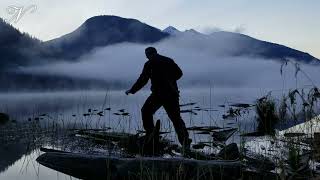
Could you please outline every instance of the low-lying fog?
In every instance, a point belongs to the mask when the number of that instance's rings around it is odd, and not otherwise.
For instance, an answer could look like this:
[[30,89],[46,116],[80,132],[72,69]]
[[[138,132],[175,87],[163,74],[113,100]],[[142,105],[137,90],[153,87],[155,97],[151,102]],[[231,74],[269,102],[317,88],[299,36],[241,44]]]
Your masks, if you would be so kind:
[[[157,48],[160,54],[173,58],[182,69],[184,73],[183,78],[178,82],[185,87],[199,85],[208,87],[209,85],[217,87],[238,87],[271,88],[275,89],[300,87],[313,84],[303,75],[298,73],[298,80],[295,79],[295,68],[293,64],[289,64],[283,68],[283,77],[280,73],[281,64],[279,61],[254,57],[233,57],[228,55],[238,51],[241,47],[236,40],[232,41],[222,42],[223,38],[214,38],[209,36],[185,35],[170,38],[155,44],[151,44],[147,45],[143,44],[124,43],[95,49],[90,53],[83,56],[75,62],[66,61],[42,66],[23,68],[20,70],[28,73],[60,75],[77,78],[89,78],[108,81],[118,81],[128,83],[128,88],[133,83],[140,73],[146,60],[144,53],[144,49],[148,46],[153,46]],[[319,78],[320,72],[318,66],[305,65],[301,65],[301,69],[309,75],[315,84],[319,84]]]
[[[237,44],[227,44],[222,41],[218,42],[208,36],[185,35],[167,39],[158,43],[145,45],[129,43],[124,43],[95,49],[90,53],[83,56],[78,60],[73,62],[67,61],[41,66],[23,68],[19,70],[27,73],[61,75],[76,78],[88,78],[107,81],[119,81],[127,83],[128,90],[140,73],[146,60],[143,50],[148,46],[153,46],[157,48],[159,53],[173,58],[185,74],[179,82],[181,93],[181,103],[197,102],[199,106],[217,108],[220,104],[235,103],[253,103],[256,99],[265,95],[271,90],[276,94],[287,93],[289,89],[302,88],[308,88],[319,84],[319,66],[301,64],[298,72],[293,60],[283,67],[279,61],[252,57],[232,57],[227,55],[237,50]],[[140,118],[140,108],[149,93],[145,91],[136,95],[128,97],[124,95],[124,90],[109,92],[106,102],[105,95],[107,91],[72,92],[2,94],[0,97],[1,101],[0,110],[7,112],[17,119],[26,118],[44,113],[54,113],[58,119],[60,114],[70,119],[77,119],[90,108],[102,109],[103,105],[112,107],[111,118],[117,118],[113,114],[118,109],[126,108],[131,114],[130,118],[138,123],[134,123],[135,129],[140,129],[141,125]],[[218,108],[219,111],[210,112],[210,116],[199,114],[188,124],[197,123],[209,124],[214,123],[220,123],[222,114],[227,110]],[[184,119],[190,119],[190,114],[184,114]],[[76,113],[77,118],[73,117]]]
[[[319,66],[301,65],[301,69],[296,76],[296,66],[291,63],[281,68],[281,63],[271,60],[249,57],[230,57],[223,47],[233,46],[236,50],[236,44],[224,44],[224,42],[212,42],[212,39],[208,39],[191,36],[173,38],[155,44],[145,45],[125,43],[107,47],[98,48],[74,62],[67,61],[49,65],[23,68],[19,70],[29,74],[60,75],[75,78],[89,78],[107,81],[119,81],[127,83],[128,89],[139,75],[145,62],[144,49],[148,46],[154,46],[158,49],[159,53],[173,58],[182,69],[184,73],[183,78],[179,81],[181,94],[180,104],[196,102],[196,106],[204,108],[212,108],[211,111],[200,111],[196,114],[188,113],[182,113],[182,117],[188,126],[199,125],[216,125],[226,127],[238,127],[241,132],[254,130],[256,125],[254,107],[249,113],[243,114],[238,118],[226,120],[221,117],[227,112],[228,108],[218,106],[234,103],[252,103],[272,90],[272,95],[279,96],[283,93],[287,93],[289,89],[302,88],[310,88],[312,84],[319,85]],[[43,92],[0,93],[0,112],[7,112],[13,120],[31,122],[38,120],[44,125],[48,123],[57,122],[63,126],[68,126],[78,124],[91,128],[111,127],[115,130],[129,132],[135,132],[142,129],[140,109],[150,91],[145,89],[135,95],[125,96],[125,90],[113,91],[93,91]],[[161,130],[173,132],[165,136],[172,140],[177,140],[170,122],[162,109],[156,113],[155,119],[161,119]],[[2,177],[10,176],[15,177],[17,170],[23,166],[25,159],[21,159],[15,165],[2,175]],[[208,140],[208,136],[191,135],[194,141]],[[113,113],[119,113],[121,108],[131,116],[120,116]],[[49,174],[56,172],[41,169],[42,174]],[[234,136],[229,140],[239,142],[238,136]],[[192,107],[182,107],[183,111]],[[96,115],[101,111],[103,116]],[[24,173],[23,178],[28,178]],[[279,70],[282,69],[282,76]],[[36,173],[37,178],[40,174]]]

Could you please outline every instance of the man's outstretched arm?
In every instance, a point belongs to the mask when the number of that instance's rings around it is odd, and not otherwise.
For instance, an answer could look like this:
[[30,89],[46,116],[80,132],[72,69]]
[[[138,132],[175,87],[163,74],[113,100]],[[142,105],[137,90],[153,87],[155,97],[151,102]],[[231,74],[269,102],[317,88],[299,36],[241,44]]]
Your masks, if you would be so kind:
[[173,71],[172,69],[175,79],[175,80],[179,80],[183,75],[183,73],[180,67],[173,61],[172,60],[173,67]]
[[138,79],[135,83],[130,90],[126,91],[126,94],[130,94],[128,93],[134,94],[142,88],[147,84],[150,77],[150,69],[149,65],[150,66],[148,62],[146,62],[144,66],[143,70]]

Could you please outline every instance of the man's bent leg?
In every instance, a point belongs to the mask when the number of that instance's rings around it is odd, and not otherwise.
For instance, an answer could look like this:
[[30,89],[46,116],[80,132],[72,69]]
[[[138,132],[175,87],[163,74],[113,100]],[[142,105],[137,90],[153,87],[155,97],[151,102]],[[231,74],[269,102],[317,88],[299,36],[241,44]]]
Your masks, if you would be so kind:
[[181,117],[180,113],[179,98],[177,97],[170,97],[172,98],[165,99],[164,105],[163,105],[167,113],[173,124],[178,137],[179,141],[182,146],[190,146],[191,140],[190,138],[189,140],[189,134],[186,127],[184,122]]
[[153,116],[156,111],[160,108],[162,104],[160,103],[158,98],[151,94],[147,99],[144,104],[141,110],[142,119],[143,123],[143,126],[146,132],[146,134],[149,134],[153,131],[154,127]]

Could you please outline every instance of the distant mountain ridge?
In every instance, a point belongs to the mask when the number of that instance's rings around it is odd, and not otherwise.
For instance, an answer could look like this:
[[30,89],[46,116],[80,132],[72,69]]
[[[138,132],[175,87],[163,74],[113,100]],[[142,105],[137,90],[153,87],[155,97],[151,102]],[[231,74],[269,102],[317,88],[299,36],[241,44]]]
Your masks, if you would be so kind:
[[260,40],[251,37],[243,34],[228,32],[220,31],[222,32],[216,32],[211,34],[210,36],[220,37],[221,38],[222,36],[224,41],[233,41],[234,45],[238,48],[237,54],[234,55],[241,56],[257,56],[262,57],[268,59],[277,59],[282,60],[286,58],[290,58],[295,59],[299,62],[304,63],[320,63],[319,59],[316,58],[312,56],[308,53],[299,51],[283,45],[278,44]]
[[2,69],[9,68],[15,68],[19,66],[27,65],[33,63],[35,63],[34,58],[35,53],[36,55],[36,49],[40,47],[41,41],[37,39],[32,37],[26,33],[22,33],[9,24],[4,21],[4,20],[0,18],[0,58],[1,56],[0,63],[1,63],[0,70]]
[[78,28],[74,31],[70,33],[59,38],[48,41],[44,43],[44,46],[54,50],[45,56],[57,58],[75,59],[91,50],[96,47],[100,47],[114,44],[123,42],[140,43],[154,43],[159,41],[169,36],[169,34],[165,33],[158,29],[153,27],[134,19],[130,19],[113,16],[96,16],[87,20]]
[[[212,43],[213,47],[218,47],[224,51],[226,56],[239,56],[260,57],[268,59],[275,59],[282,60],[286,58],[291,58],[295,59],[299,62],[304,63],[320,63],[319,59],[312,56],[308,53],[299,51],[282,45],[265,41],[259,40],[243,34],[231,32],[222,31],[218,31],[207,35],[196,31],[192,29],[184,31],[181,31],[176,28],[172,26],[169,26],[162,31],[168,33],[172,36],[189,35],[201,36],[206,39],[209,38]],[[214,51],[217,49],[211,49]]]
[[[76,59],[97,47],[101,47],[125,42],[145,44],[158,42],[166,38],[183,34],[186,35],[205,36],[207,40],[209,38],[216,47],[220,47],[224,49],[227,55],[232,56],[253,56],[271,59],[279,59],[290,58],[297,59],[298,62],[305,63],[320,62],[318,59],[307,53],[296,50],[282,45],[259,40],[242,34],[229,32],[216,32],[209,35],[202,34],[192,29],[184,31],[180,31],[172,26],[170,26],[163,31],[134,19],[129,19],[116,16],[96,16],[88,19],[78,28],[74,31],[70,33],[55,39],[49,41],[43,42],[24,33],[22,33],[1,19],[0,22],[0,51],[2,68],[12,68],[29,65],[34,63],[38,64],[60,60],[71,60]],[[220,43],[222,42],[230,42],[228,43]],[[212,49],[214,52],[216,49]]]
[[[49,57],[71,59],[75,59],[95,48],[123,42],[142,43],[155,43],[171,36],[178,36],[182,35],[193,36],[202,36],[207,39],[210,38],[215,47],[223,48],[226,53],[222,55],[229,56],[242,56],[259,57],[269,59],[275,59],[282,60],[285,58],[291,58],[303,63],[320,63],[317,58],[314,57],[307,53],[303,52],[281,45],[259,40],[243,34],[222,31],[213,33],[209,35],[203,34],[193,29],[183,31],[179,31],[176,27],[170,26],[163,30],[160,30],[134,19],[128,19],[115,16],[96,16],[87,20],[76,30],[64,36],[44,43],[47,48],[53,50],[44,56]],[[213,48],[212,51],[217,50]]]
[[[55,86],[60,87],[59,82],[64,81],[63,85],[66,89],[71,84],[76,84],[79,82],[67,78],[63,81],[64,77],[59,76],[50,78],[46,76],[19,74],[18,68],[22,66],[38,65],[49,63],[54,63],[67,60],[73,62],[83,55],[88,53],[95,48],[113,45],[126,42],[144,44],[156,43],[170,37],[183,35],[188,36],[195,36],[210,42],[213,47],[207,47],[205,43],[201,44],[213,52],[220,52],[221,48],[224,56],[261,57],[267,59],[277,59],[281,61],[285,58],[291,58],[296,60],[301,63],[312,63],[320,65],[320,61],[316,58],[307,53],[296,50],[282,45],[259,40],[243,34],[228,32],[216,32],[209,35],[200,33],[192,29],[184,31],[180,31],[172,26],[167,28],[163,31],[134,19],[130,19],[113,16],[95,16],[87,20],[78,28],[74,31],[58,38],[49,41],[43,42],[25,33],[22,33],[0,18],[0,68],[2,75],[0,89],[4,89],[12,85],[13,90],[21,81],[21,84],[30,84],[31,88],[33,83],[38,83],[49,87],[53,84],[58,84]],[[86,79],[81,82],[85,85],[90,80]]]
[[193,29],[185,30],[186,31],[181,31],[176,28],[172,26],[169,26],[163,30],[162,31],[162,32],[167,33],[171,35],[177,35],[188,34],[192,34],[205,35],[203,34],[202,34],[199,32]]

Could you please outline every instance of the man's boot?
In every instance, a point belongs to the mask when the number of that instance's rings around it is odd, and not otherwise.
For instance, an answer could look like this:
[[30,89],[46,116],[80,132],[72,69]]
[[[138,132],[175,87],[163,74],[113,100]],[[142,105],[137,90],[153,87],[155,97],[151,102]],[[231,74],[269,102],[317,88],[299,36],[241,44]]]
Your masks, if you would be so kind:
[[151,155],[157,155],[159,152],[159,145],[160,135],[159,137],[160,131],[160,120],[157,120],[156,124],[152,132],[150,133],[147,132],[144,138],[144,141],[142,149],[142,154]]
[[184,157],[188,157],[188,153],[189,155],[191,151],[191,148],[190,148],[192,140],[188,138],[189,139],[184,140],[184,143],[182,145],[182,154]]

